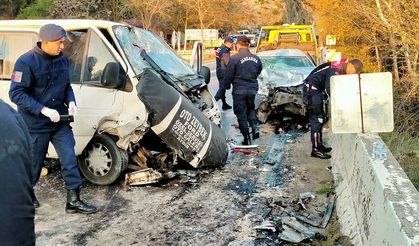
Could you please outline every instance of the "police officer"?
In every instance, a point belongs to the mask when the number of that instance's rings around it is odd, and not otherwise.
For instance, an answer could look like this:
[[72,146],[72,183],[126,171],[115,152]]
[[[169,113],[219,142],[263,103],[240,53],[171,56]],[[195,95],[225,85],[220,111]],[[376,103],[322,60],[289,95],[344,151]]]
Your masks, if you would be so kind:
[[346,59],[341,59],[343,60],[325,63],[315,68],[305,80],[303,90],[304,101],[306,105],[308,115],[311,129],[311,133],[312,149],[311,156],[324,159],[328,159],[332,157],[328,153],[333,149],[330,147],[325,147],[323,143],[322,134],[322,128],[325,121],[325,115],[323,107],[323,101],[329,98],[330,92],[330,79],[333,75],[350,74],[357,74],[361,73],[363,66],[362,62],[357,59],[350,60],[348,63]]
[[217,101],[221,99],[222,103],[222,109],[225,110],[231,109],[231,106],[227,104],[225,94],[226,89],[223,87],[223,83],[222,81],[224,76],[224,72],[230,59],[230,52],[234,42],[232,38],[228,37],[224,39],[224,43],[216,50],[216,75],[219,82],[219,88],[215,96],[215,98]]
[[261,72],[262,68],[262,64],[260,58],[249,51],[250,39],[245,36],[241,36],[237,38],[238,54],[232,56],[227,66],[224,76],[224,88],[229,89],[232,83],[233,87],[233,109],[238,121],[240,130],[244,138],[243,143],[245,145],[251,144],[251,141],[249,133],[249,122],[252,129],[252,135],[253,139],[257,139],[259,136],[255,107],[255,99],[258,89],[258,82],[257,78]]
[[20,115],[0,99],[0,113],[1,117],[0,132],[0,220],[0,245],[35,245],[34,217],[35,213],[33,205],[33,188],[31,182],[32,175],[31,148],[31,140],[27,126]]
[[[96,213],[98,209],[80,200],[80,187],[82,182],[78,168],[74,149],[75,141],[69,122],[60,122],[60,115],[75,114],[77,110],[74,94],[69,81],[68,64],[66,57],[62,53],[67,32],[61,27],[54,24],[46,24],[40,28],[39,35],[41,39],[34,48],[17,59],[11,79],[12,81],[9,93],[10,100],[18,106],[18,110],[28,126],[32,139],[34,160],[32,174],[32,187],[37,183],[48,148],[49,142],[51,141],[60,159],[62,173],[67,191],[66,213]],[[35,196],[33,205],[39,208],[39,203]]]

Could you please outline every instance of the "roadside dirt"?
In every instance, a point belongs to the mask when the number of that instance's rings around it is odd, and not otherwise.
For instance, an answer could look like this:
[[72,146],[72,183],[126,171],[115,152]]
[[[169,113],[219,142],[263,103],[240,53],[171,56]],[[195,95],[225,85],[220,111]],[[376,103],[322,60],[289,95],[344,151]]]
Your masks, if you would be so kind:
[[[288,245],[277,238],[277,233],[269,233],[253,228],[266,221],[276,221],[278,215],[286,209],[299,209],[298,199],[300,192],[312,192],[316,197],[305,203],[307,210],[320,216],[325,211],[327,198],[325,192],[330,191],[332,176],[328,169],[329,161],[309,157],[310,149],[308,134],[300,131],[292,131],[288,133],[275,134],[273,125],[266,124],[261,127],[261,138],[256,141],[260,146],[257,155],[238,153],[231,153],[225,168],[210,171],[178,170],[179,177],[162,184],[142,187],[125,187],[122,180],[111,186],[98,186],[86,184],[82,191],[82,197],[101,208],[101,212],[93,215],[66,214],[64,210],[65,202],[65,192],[58,168],[50,168],[50,173],[41,179],[36,188],[36,193],[42,206],[36,212],[36,223],[37,245]],[[330,230],[321,231],[329,240],[320,237],[312,242],[308,241],[303,245],[348,245],[340,235],[335,216],[331,221]],[[240,139],[238,130],[229,128],[230,139]]]

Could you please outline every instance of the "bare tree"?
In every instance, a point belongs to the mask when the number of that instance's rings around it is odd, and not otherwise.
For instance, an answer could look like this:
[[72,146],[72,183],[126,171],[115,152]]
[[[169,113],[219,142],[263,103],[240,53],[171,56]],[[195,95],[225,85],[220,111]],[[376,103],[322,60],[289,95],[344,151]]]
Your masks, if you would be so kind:
[[150,0],[146,1],[138,0],[126,0],[126,4],[131,7],[133,12],[137,15],[142,24],[144,29],[151,30],[157,27],[157,20],[160,18],[166,17],[168,9],[171,3],[166,0]]

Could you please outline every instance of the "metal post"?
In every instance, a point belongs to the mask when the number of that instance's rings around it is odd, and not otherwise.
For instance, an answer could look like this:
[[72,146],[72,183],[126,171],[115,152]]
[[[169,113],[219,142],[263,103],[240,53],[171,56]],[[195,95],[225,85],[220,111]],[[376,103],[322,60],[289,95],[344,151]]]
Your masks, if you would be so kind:
[[361,117],[362,133],[365,133],[364,128],[363,106],[362,95],[361,78],[359,72],[358,74],[359,90],[360,103]]

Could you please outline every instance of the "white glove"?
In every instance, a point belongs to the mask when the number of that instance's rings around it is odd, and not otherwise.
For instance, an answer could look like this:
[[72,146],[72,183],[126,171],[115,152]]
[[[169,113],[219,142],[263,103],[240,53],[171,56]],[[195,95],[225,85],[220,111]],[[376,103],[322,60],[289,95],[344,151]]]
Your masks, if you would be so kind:
[[74,101],[70,101],[72,102],[69,102],[69,105],[68,110],[70,115],[76,115],[77,113],[77,106],[76,106]]
[[56,110],[48,108],[49,107],[43,107],[43,109],[41,111],[42,114],[49,118],[53,122],[58,122],[60,120],[60,116],[58,112]]

